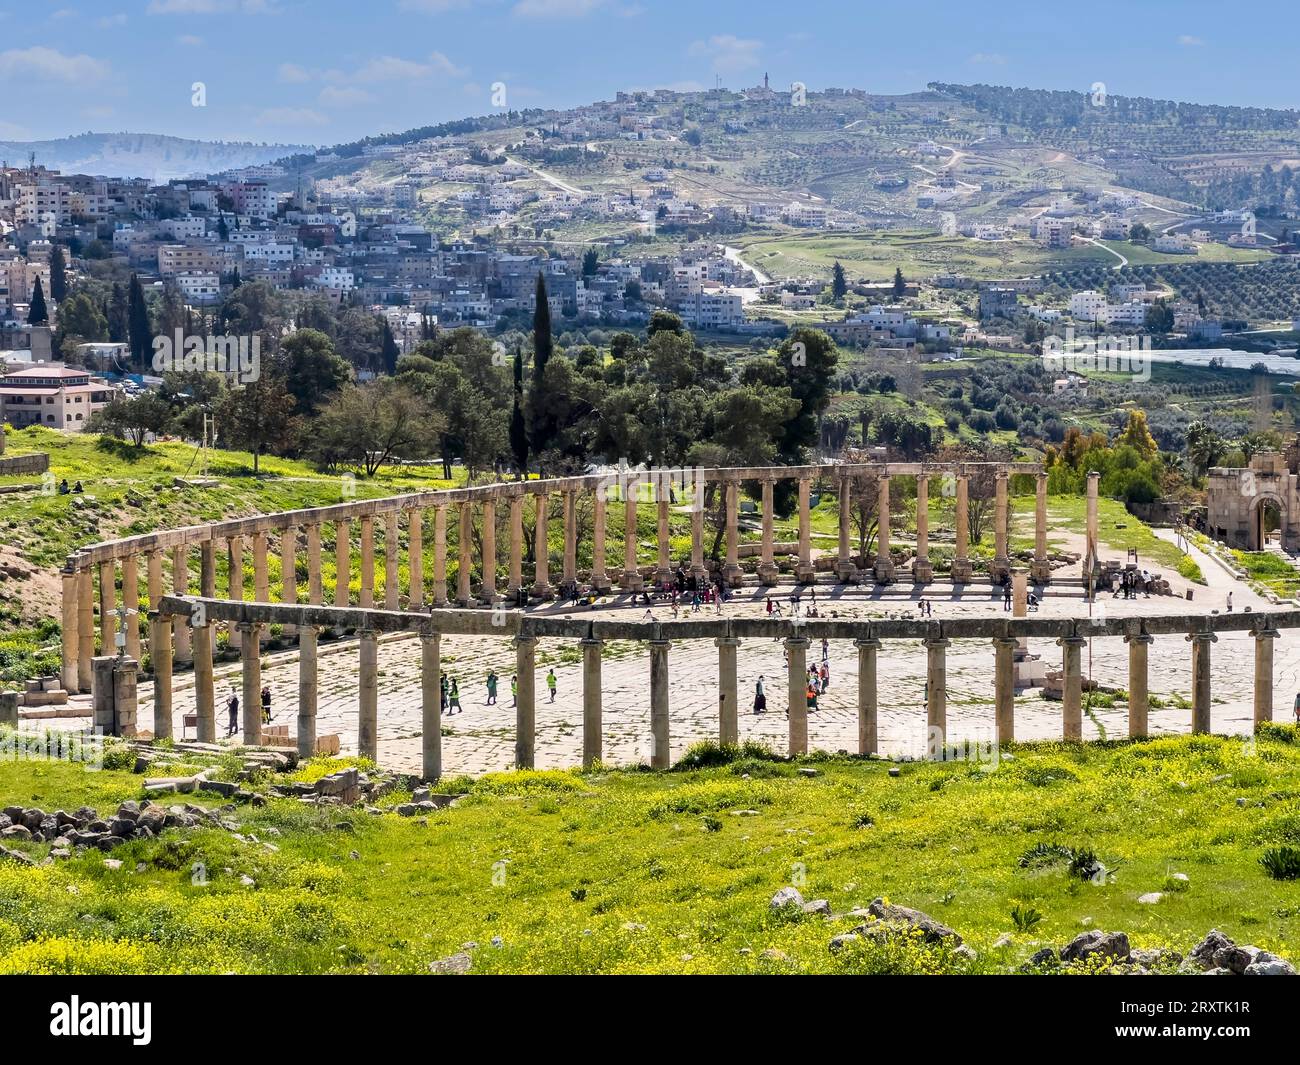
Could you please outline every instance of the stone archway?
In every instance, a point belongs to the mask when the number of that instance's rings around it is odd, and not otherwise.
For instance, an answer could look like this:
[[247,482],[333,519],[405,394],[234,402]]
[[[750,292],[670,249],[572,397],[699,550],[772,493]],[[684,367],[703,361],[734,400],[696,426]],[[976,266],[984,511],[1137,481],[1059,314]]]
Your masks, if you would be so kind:
[[1266,548],[1269,535],[1273,530],[1280,530],[1284,527],[1286,513],[1282,500],[1273,493],[1263,493],[1258,496],[1251,506],[1248,543],[1248,550],[1261,551]]

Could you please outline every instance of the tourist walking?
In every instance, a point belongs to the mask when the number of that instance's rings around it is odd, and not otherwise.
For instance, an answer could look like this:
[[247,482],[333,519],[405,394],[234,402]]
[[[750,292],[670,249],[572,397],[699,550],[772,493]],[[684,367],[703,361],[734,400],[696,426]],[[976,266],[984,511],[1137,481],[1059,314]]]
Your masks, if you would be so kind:
[[[754,700],[753,705],[753,713],[757,714],[765,712],[766,707],[765,686],[765,678],[761,674],[756,683]],[[1297,697],[1297,714],[1300,715],[1300,694]]]
[[228,713],[228,727],[227,738],[232,736],[238,731],[239,701],[238,695],[233,689],[226,705]]
[[447,712],[449,703],[449,679],[446,673],[441,675],[440,686],[440,709],[444,714]]
[[1008,580],[1004,587],[1003,609],[1007,611],[1011,610],[1012,606],[1012,592],[1010,580]]
[[494,670],[490,670],[486,678],[487,698],[486,705],[494,705],[497,701],[498,677]]
[[1233,609],[1232,601],[1233,599],[1233,594],[1231,590],[1227,593],[1226,606],[1226,612],[1231,613]]
[[517,707],[518,681],[517,674],[512,676],[510,685],[512,698],[512,707]]
[[451,678],[449,693],[449,715],[458,711],[464,711],[461,706],[458,682],[455,678]]
[[269,724],[272,718],[271,711],[271,692],[269,686],[264,686],[261,690],[260,696],[262,719],[263,724]]
[[553,666],[548,672],[546,682],[549,693],[549,702],[554,703],[557,691],[557,680]]

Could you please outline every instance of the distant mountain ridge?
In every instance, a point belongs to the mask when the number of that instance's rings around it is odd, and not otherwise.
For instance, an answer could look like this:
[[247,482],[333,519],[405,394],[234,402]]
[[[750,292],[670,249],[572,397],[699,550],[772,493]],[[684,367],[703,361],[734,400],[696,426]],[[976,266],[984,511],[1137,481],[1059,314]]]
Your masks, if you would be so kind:
[[0,141],[0,159],[12,166],[27,165],[30,153],[35,153],[37,164],[68,173],[84,173],[114,177],[146,177],[158,182],[269,162],[315,149],[306,145],[205,141],[156,134],[87,132],[76,136],[40,141]]

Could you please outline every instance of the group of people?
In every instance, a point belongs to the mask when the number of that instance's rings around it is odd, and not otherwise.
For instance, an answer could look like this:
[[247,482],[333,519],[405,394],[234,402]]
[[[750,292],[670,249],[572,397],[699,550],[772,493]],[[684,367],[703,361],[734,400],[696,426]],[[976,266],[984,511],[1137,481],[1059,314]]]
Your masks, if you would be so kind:
[[[239,728],[240,699],[238,691],[232,687],[226,706],[228,714],[228,727],[227,738],[235,735]],[[272,721],[271,704],[272,698],[269,686],[264,686],[261,690],[260,695],[262,724],[268,724]]]
[[[791,593],[788,600],[790,617],[797,617],[816,618],[820,616],[816,605],[816,593],[815,588],[810,588],[808,606],[804,607],[801,597],[798,593]],[[784,612],[779,601],[768,595],[765,600],[765,608],[768,618],[784,616]]]
[[1118,577],[1112,577],[1111,588],[1114,597],[1121,597],[1125,599],[1136,599],[1140,590],[1149,599],[1151,575],[1145,569],[1139,570],[1126,568],[1118,573]]

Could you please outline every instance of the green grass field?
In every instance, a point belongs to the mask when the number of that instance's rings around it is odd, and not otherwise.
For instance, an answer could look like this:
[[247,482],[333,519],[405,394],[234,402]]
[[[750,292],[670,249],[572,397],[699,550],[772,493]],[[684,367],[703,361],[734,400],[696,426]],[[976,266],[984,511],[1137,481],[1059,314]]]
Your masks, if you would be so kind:
[[[474,972],[646,973],[1007,971],[1045,944],[1060,946],[1088,927],[1127,931],[1135,947],[1167,946],[1185,953],[1212,927],[1290,958],[1300,953],[1300,882],[1271,880],[1259,860],[1270,846],[1300,843],[1300,750],[1294,728],[1273,725],[1254,742],[1207,736],[1092,745],[1020,745],[994,762],[909,763],[892,779],[884,763],[845,758],[808,759],[819,775],[808,780],[788,762],[757,756],[693,771],[516,772],[442,784],[469,797],[421,820],[306,807],[288,799],[234,811],[243,840],[217,829],[169,832],[117,848],[121,870],[109,870],[97,850],[35,868],[0,859],[0,973],[263,972],[417,973],[473,940]],[[856,918],[780,917],[767,906],[774,891],[791,884],[842,914],[877,897],[923,910],[957,930],[980,955],[974,962],[900,943],[829,953],[829,938],[856,925]],[[120,800],[140,797],[140,778],[114,768],[93,772],[69,763],[0,762],[0,803],[71,809],[86,801],[105,813]],[[1039,843],[1091,850],[1113,874],[1093,883],[1058,861],[1020,863]],[[1017,930],[1010,913],[1017,907],[1042,915],[1036,927]],[[336,766],[307,764],[297,777],[311,780]],[[1140,904],[1139,894],[1166,892],[1158,905]],[[207,869],[207,884],[192,883],[195,862]],[[385,809],[407,797],[393,792],[381,802]],[[47,845],[19,845],[39,859]]]

